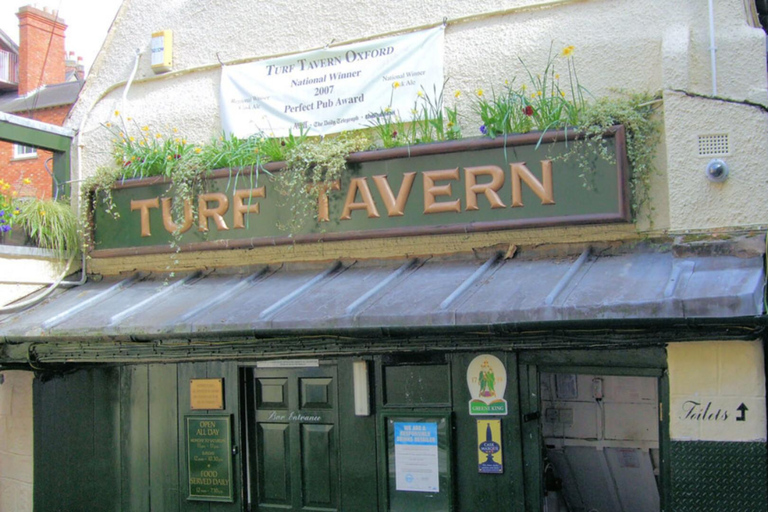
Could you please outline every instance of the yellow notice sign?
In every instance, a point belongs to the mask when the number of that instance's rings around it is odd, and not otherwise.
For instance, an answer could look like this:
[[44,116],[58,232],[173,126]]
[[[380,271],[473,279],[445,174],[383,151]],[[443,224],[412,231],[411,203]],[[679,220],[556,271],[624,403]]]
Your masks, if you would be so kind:
[[477,420],[478,456],[478,472],[482,473],[499,474],[503,473],[502,444],[501,437],[501,419],[493,419],[491,420]]
[[224,410],[223,387],[223,379],[190,379],[190,406],[192,410]]

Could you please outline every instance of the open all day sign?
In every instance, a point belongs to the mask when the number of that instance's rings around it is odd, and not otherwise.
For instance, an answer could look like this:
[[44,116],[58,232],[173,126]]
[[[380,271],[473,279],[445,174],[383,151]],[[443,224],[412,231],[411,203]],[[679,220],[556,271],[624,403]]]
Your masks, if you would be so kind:
[[431,30],[319,50],[279,58],[223,67],[221,83],[221,115],[224,132],[245,138],[260,132],[268,136],[283,136],[303,130],[313,135],[333,133],[368,127],[380,116],[397,116],[404,121],[411,121],[411,111],[420,91],[439,94],[443,83],[443,26]]

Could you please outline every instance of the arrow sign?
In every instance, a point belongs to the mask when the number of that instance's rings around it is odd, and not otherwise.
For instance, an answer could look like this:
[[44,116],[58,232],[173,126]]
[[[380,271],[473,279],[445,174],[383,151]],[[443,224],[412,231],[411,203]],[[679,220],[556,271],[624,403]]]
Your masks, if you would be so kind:
[[745,414],[748,409],[746,405],[744,403],[740,403],[742,404],[736,409],[740,412],[740,416],[736,418],[736,421],[745,421]]

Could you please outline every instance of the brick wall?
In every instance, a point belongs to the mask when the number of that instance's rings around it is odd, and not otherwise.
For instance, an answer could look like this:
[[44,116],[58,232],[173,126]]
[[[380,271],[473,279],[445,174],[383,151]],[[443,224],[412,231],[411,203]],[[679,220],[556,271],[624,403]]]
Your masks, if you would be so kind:
[[17,15],[19,22],[19,94],[22,95],[43,85],[65,82],[65,31],[67,26],[58,18],[57,14],[45,11],[29,6],[21,7]]
[[[14,159],[13,145],[5,142],[0,142],[0,178],[10,184],[13,190],[17,191],[19,196],[24,197],[34,196],[40,198],[50,198],[52,193],[52,178],[45,169],[44,162],[53,156],[50,151],[38,150],[36,158]],[[28,115],[21,114],[21,117],[31,118],[35,120],[60,126],[72,105],[56,107],[35,111]],[[23,183],[26,177],[32,182],[28,184]],[[47,166],[52,170],[52,161]]]
[[33,376],[32,372],[12,371],[1,372],[3,382],[0,386],[0,510],[5,511],[24,512],[33,510],[33,419],[32,388]]

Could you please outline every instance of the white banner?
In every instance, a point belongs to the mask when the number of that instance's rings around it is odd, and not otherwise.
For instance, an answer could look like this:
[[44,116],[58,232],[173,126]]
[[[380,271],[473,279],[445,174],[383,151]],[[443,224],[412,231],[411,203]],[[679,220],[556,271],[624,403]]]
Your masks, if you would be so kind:
[[286,136],[291,132],[298,135],[302,127],[312,136],[370,127],[380,115],[398,115],[402,121],[410,121],[420,91],[434,101],[435,90],[440,95],[443,83],[443,26],[430,30],[256,62],[223,67],[220,92],[222,126],[225,132],[243,138],[258,133],[268,136]]

